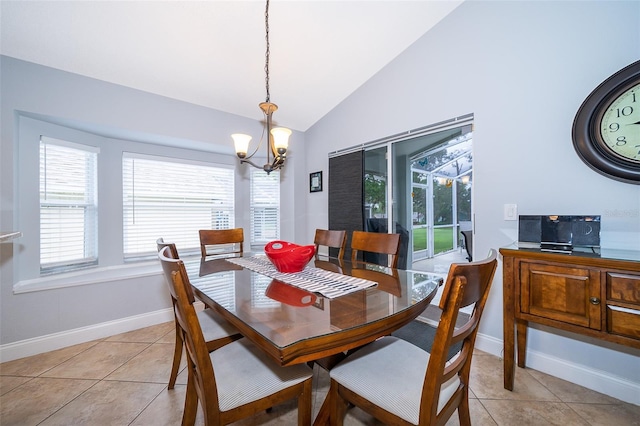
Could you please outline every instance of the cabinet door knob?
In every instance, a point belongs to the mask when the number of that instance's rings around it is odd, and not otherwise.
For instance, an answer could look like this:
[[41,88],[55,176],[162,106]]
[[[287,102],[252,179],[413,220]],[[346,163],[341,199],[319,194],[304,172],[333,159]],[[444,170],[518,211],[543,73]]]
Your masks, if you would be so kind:
[[600,299],[596,297],[591,297],[590,299],[590,303],[594,305],[596,305],[600,304]]

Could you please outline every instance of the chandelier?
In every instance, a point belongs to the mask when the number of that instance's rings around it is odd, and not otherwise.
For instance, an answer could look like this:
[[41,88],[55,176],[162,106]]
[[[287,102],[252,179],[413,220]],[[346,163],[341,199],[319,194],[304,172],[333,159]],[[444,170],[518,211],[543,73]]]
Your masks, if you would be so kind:
[[[270,102],[269,77],[269,57],[270,53],[268,13],[269,9],[269,0],[266,3],[265,18],[266,46],[265,63],[266,101],[259,104],[259,108],[262,110],[266,120],[266,129],[264,129],[258,145],[251,155],[247,155],[249,144],[252,138],[250,135],[236,133],[231,135],[234,142],[236,153],[240,160],[240,163],[247,163],[254,167],[263,169],[268,174],[272,171],[277,170],[283,167],[285,162],[289,136],[292,134],[291,130],[283,127],[272,128],[272,115],[278,108],[276,104]],[[259,166],[252,162],[251,158],[256,154],[266,136],[267,161],[263,166]]]

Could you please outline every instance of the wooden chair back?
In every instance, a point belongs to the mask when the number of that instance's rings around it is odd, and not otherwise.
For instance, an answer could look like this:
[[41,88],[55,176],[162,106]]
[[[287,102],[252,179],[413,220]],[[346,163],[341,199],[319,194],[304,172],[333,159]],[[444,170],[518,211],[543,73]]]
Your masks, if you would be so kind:
[[[186,349],[190,386],[194,386],[198,399],[203,402],[202,407],[205,413],[205,418],[219,417],[219,408],[216,413],[217,403],[214,407],[204,402],[209,400],[214,401],[218,400],[217,388],[211,360],[192,300],[186,291],[190,284],[183,262],[173,256],[170,247],[165,247],[159,251],[159,256],[170,292],[175,301],[174,310],[176,321],[183,333]],[[185,413],[185,417],[190,414]],[[213,409],[212,413],[208,412]]]
[[324,246],[331,248],[339,249],[338,259],[343,259],[345,250],[346,240],[347,235],[345,230],[332,230],[316,229],[314,240],[314,243],[316,247],[316,259],[318,255],[319,246]]
[[[342,425],[348,401],[371,414],[384,424],[429,426],[445,424],[457,409],[460,425],[471,426],[468,401],[470,367],[478,328],[497,265],[497,251],[491,250],[487,259],[477,262],[451,265],[439,305],[443,312],[436,331],[433,343],[428,355],[411,344],[394,337],[384,337],[360,349],[345,361],[345,365],[339,364],[333,369],[330,393],[332,401],[331,422],[338,426]],[[388,379],[382,374],[369,373],[385,362],[395,362],[414,349],[417,362],[410,366],[416,375],[406,380],[415,382],[393,382],[394,378],[403,375],[397,373],[397,369],[407,369],[406,364],[390,366],[390,374],[397,375]],[[402,407],[395,405],[384,408],[372,401],[388,399],[378,393],[381,389],[396,392],[406,387],[412,389],[421,389],[420,398],[396,398],[394,402],[408,404]],[[469,308],[471,312],[467,322],[456,327],[458,315],[461,308]],[[449,360],[449,349],[458,343],[462,348]],[[357,378],[344,374],[345,370],[362,372],[357,374]],[[422,360],[427,364],[424,380],[419,371],[423,367]],[[417,413],[417,420],[406,420],[414,417]]]
[[377,233],[361,231],[352,231],[351,248],[352,252],[351,257],[352,262],[356,262],[360,251],[389,255],[391,259],[388,265],[383,265],[386,266],[397,267],[400,242],[400,234],[395,234]]
[[156,243],[157,247],[157,251],[160,252],[161,249],[165,247],[170,247],[171,252],[172,254],[172,258],[177,259],[179,258],[178,252],[175,243],[173,243],[165,242],[163,238],[161,237],[157,239]]
[[243,228],[233,228],[235,229],[213,230],[199,230],[200,245],[202,257],[213,255],[227,255],[232,254],[238,256],[242,256],[243,252],[243,247],[244,237]]
[[[260,349],[242,339],[227,344],[210,354],[193,302],[186,291],[191,285],[183,261],[174,257],[170,247],[163,247],[158,254],[172,296],[176,301],[174,308],[176,320],[183,334],[187,357],[188,382],[182,424],[195,424],[199,400],[203,413],[205,426],[223,425],[232,423],[294,398],[298,398],[298,424],[311,424],[312,370],[300,365],[287,367],[270,366],[259,357],[267,358]],[[227,377],[220,382],[226,384],[227,393],[220,391],[216,379],[212,358],[215,354],[230,348],[229,352],[218,357],[218,362],[228,363],[224,369]],[[258,384],[253,381],[256,365],[272,370],[270,374],[262,375]],[[292,372],[278,371],[278,368],[296,370]],[[229,378],[229,370],[235,373],[233,380]],[[226,401],[227,408],[221,407],[221,400]],[[241,371],[246,367],[249,373]],[[247,401],[234,405],[238,401]],[[254,393],[261,395],[258,399]],[[296,375],[300,378],[295,382]]]
[[[214,316],[197,314],[199,317],[199,321],[206,321],[205,330],[205,340],[208,351],[210,352],[242,337],[239,333],[228,330],[227,326],[221,326],[219,321],[225,321]],[[177,300],[175,299],[174,294],[170,292],[174,310],[174,319],[176,327],[175,344],[173,362],[168,385],[168,389],[173,389],[179,372],[185,337],[182,329],[175,314]],[[175,260],[179,258],[175,244],[166,242],[161,237],[156,241],[158,253],[166,247],[169,251],[170,256],[167,257]],[[191,304],[195,301],[194,293],[190,285],[184,287],[188,298]],[[235,266],[223,259],[212,260],[208,262],[203,258],[200,264],[223,261],[226,265]]]
[[[170,259],[179,259],[179,255],[175,243],[165,242],[162,237],[158,238],[156,242],[158,253],[167,246],[170,252]],[[195,297],[190,285],[186,290],[188,296],[191,303],[195,302]],[[175,304],[175,299],[171,293],[173,303]]]
[[[421,420],[420,424],[445,424],[451,415],[458,409],[460,424],[470,425],[468,399],[470,367],[478,328],[497,266],[497,251],[492,249],[487,258],[481,261],[464,264],[451,264],[439,306],[443,312],[436,331],[425,378],[420,411]],[[461,383],[445,405],[438,413],[439,391],[442,385],[457,374]],[[456,322],[461,308],[472,308],[468,321],[456,329]],[[448,361],[448,355],[451,347],[461,343],[461,351]]]

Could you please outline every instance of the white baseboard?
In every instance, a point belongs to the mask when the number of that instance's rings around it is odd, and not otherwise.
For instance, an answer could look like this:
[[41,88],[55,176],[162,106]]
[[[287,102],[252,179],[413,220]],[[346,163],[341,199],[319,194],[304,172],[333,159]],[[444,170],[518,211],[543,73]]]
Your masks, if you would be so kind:
[[168,308],[152,312],[93,325],[15,342],[0,346],[0,361],[5,362],[67,347],[99,339],[174,320],[173,308]]
[[[526,367],[551,375],[631,404],[640,405],[640,384],[588,367],[551,356],[537,351],[527,350],[526,357]],[[475,346],[479,350],[503,358],[503,341],[496,338],[478,333]]]

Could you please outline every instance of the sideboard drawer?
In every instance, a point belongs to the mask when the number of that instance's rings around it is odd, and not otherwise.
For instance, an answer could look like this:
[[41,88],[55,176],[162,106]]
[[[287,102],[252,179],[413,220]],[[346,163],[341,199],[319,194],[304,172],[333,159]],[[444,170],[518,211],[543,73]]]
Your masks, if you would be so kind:
[[631,309],[608,305],[607,308],[607,318],[608,332],[615,334],[636,338],[640,338],[640,310]]
[[607,286],[608,292],[607,299],[622,302],[639,304],[640,309],[640,275],[635,275],[613,272],[607,272]]

